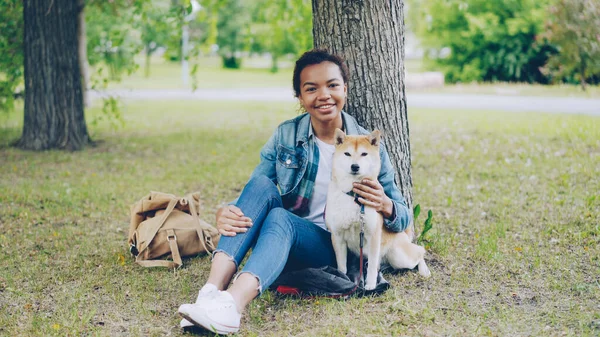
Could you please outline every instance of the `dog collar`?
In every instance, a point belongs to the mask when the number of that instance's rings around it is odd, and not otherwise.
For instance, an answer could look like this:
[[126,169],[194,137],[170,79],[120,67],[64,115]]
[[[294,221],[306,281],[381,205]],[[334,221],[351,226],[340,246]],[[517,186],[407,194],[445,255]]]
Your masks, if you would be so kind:
[[359,195],[351,190],[348,192],[346,192],[346,194],[354,198],[354,202],[361,207],[361,213],[364,214],[364,204],[360,203],[358,199],[359,197]]

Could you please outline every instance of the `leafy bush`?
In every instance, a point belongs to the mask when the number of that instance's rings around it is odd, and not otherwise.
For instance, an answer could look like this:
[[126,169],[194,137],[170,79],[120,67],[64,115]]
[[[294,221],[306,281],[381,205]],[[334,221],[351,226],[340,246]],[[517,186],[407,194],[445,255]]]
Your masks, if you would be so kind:
[[17,87],[22,84],[23,68],[23,13],[22,1],[15,0],[0,1],[0,100],[0,111],[5,110],[12,110],[14,103],[14,93]]
[[548,0],[499,0],[495,1],[481,0],[432,0],[425,2],[410,0],[410,23],[412,28],[421,39],[422,44],[428,49],[427,57],[435,64],[445,71],[446,80],[451,82],[496,81],[548,83],[548,77],[539,69],[545,65],[549,57],[556,53],[556,48],[538,37],[543,29]]
[[545,69],[555,80],[562,80],[573,83],[580,83],[584,90],[586,82],[596,84],[600,82],[600,3],[596,0],[558,0],[550,6],[547,25],[544,37],[557,46],[559,50],[557,54],[552,56]]

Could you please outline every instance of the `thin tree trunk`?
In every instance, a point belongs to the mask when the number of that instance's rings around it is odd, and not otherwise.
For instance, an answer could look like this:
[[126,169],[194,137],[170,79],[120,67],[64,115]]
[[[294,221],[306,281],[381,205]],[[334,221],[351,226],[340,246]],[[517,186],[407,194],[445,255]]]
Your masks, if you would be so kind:
[[150,66],[151,54],[150,47],[148,46],[146,46],[145,55],[145,66],[144,73],[146,78],[148,78],[150,75]]
[[25,149],[37,150],[56,149],[78,150],[88,144],[89,138],[84,116],[81,75],[78,48],[78,2],[71,0],[25,0],[23,9],[24,19],[24,53],[25,107],[23,133],[18,145]]
[[581,48],[579,53],[581,62],[580,63],[580,77],[582,89],[585,93],[586,89],[586,80],[585,75],[586,67],[585,60],[585,56],[583,56],[583,51],[582,53]]
[[271,70],[269,70],[273,73],[277,73],[279,69],[278,64],[278,58],[273,52],[271,56],[272,58],[272,63]]
[[351,0],[313,0],[313,24],[314,46],[318,48],[325,48],[345,58],[350,71],[347,106],[347,112],[352,115],[368,130],[379,129],[383,131],[383,139],[397,172],[396,181],[410,207],[412,207],[412,198],[411,157],[404,77],[404,9],[402,0],[373,0],[369,1]]
[[87,39],[86,34],[85,11],[85,4],[84,0],[79,0],[78,29],[78,45],[79,59],[80,69],[82,80],[82,90],[84,106],[89,107],[91,103],[90,98],[88,91],[89,81],[89,65],[87,55]]

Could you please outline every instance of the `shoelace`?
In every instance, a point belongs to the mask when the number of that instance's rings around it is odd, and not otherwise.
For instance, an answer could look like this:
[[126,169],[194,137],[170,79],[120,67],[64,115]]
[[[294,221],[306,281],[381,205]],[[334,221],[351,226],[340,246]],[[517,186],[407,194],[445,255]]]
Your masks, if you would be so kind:
[[218,307],[214,307],[211,309],[216,310],[221,310],[228,309],[234,307],[234,302],[228,297],[220,296],[216,296],[212,298],[215,302],[215,304],[218,304]]

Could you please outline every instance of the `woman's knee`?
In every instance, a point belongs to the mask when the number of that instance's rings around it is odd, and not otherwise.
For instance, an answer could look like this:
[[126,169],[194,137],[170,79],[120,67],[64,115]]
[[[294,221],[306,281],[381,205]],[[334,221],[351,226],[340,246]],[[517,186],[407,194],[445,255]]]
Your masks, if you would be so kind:
[[290,220],[291,213],[287,210],[283,208],[275,208],[270,211],[265,220],[263,224],[262,232],[269,231],[273,231],[289,236],[293,235],[294,228],[293,224]]
[[254,193],[260,192],[259,193],[263,194],[263,198],[270,196],[280,198],[279,190],[273,181],[264,175],[258,175],[251,178],[246,185],[244,189],[250,189]]

